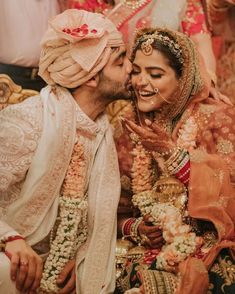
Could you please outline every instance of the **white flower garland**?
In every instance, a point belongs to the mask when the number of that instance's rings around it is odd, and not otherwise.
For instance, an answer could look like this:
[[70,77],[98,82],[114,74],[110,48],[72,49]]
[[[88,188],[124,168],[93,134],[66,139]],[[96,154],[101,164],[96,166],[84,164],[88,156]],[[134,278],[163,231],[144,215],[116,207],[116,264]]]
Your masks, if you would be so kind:
[[87,217],[88,207],[87,196],[84,190],[85,188],[85,175],[86,165],[83,144],[78,140],[74,147],[73,153],[61,190],[61,194],[59,198],[59,207],[57,220],[51,233],[50,251],[45,263],[39,293],[50,294],[55,294],[59,292],[59,288],[57,284],[57,280],[59,275],[62,271],[69,260],[74,259],[78,248],[86,241],[87,235]]
[[[164,239],[166,243],[162,248],[160,253],[156,258],[157,260],[156,265],[157,269],[162,270],[173,270],[174,272],[176,266],[190,255],[194,254],[196,250],[202,243],[202,238],[197,237],[195,233],[191,232],[192,228],[188,225],[184,224],[180,210],[170,203],[155,203],[152,195],[153,191],[145,191],[134,195],[132,199],[133,204],[140,209],[142,215],[150,214],[153,219],[153,224],[158,226],[162,230]],[[186,204],[187,197],[184,198]]]
[[87,235],[87,212],[88,204],[86,199],[83,200],[79,199],[69,199],[66,197],[60,197],[60,210],[58,219],[59,223],[56,233],[55,239],[51,242],[50,247],[50,253],[46,261],[42,278],[40,288],[46,293],[54,294],[59,292],[59,288],[56,282],[59,275],[68,261],[71,259],[73,259],[78,248],[86,241]]

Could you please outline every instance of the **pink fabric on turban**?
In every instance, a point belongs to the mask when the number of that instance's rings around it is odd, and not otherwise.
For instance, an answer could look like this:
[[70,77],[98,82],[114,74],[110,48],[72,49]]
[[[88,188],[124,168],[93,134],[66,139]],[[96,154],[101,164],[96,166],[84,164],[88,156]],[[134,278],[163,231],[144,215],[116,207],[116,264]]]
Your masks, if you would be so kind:
[[111,47],[117,47],[124,45],[121,34],[110,20],[104,18],[103,15],[75,9],[69,9],[54,17],[49,23],[49,28],[41,41],[42,49],[39,65],[39,75],[50,85],[56,84],[68,88],[74,88],[81,85],[93,77],[105,66],[109,59],[112,51]]

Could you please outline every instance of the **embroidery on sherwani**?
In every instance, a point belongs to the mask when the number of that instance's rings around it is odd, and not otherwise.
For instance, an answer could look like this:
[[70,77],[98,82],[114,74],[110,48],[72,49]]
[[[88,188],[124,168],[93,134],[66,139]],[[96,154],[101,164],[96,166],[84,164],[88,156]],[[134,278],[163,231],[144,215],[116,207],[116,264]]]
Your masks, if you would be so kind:
[[[42,119],[41,114],[42,105],[39,97],[34,97],[19,105],[11,106],[1,111],[0,122],[1,127],[0,130],[0,184],[1,189],[0,212],[1,217],[6,214],[9,206],[19,198],[20,191],[22,184],[22,182],[28,169],[36,148],[38,140],[41,134],[41,123]],[[35,107],[33,112],[30,106],[33,101]]]
[[[37,226],[43,219],[49,208],[59,193],[71,156],[74,142],[73,129],[75,134],[75,116],[73,119],[74,107],[74,101],[68,98],[68,94],[59,88],[60,100],[57,105],[58,109],[56,110],[61,114],[60,129],[54,129],[53,132],[59,132],[55,152],[51,156],[48,167],[42,178],[40,185],[37,186],[32,195],[31,199],[25,201],[24,205],[19,207],[12,218],[8,220],[9,224],[22,235],[27,236],[37,230]],[[53,134],[51,134],[52,138],[48,138],[49,143],[54,140]],[[56,115],[54,112],[49,113],[52,117]],[[44,88],[45,91],[51,91],[46,88]]]

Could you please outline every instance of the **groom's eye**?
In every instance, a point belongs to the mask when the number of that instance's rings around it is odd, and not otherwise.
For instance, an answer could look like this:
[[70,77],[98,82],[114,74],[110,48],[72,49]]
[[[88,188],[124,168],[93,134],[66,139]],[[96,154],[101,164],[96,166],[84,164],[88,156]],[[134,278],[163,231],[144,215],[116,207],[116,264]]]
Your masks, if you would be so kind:
[[123,61],[124,60],[120,61],[117,65],[121,67],[122,67],[124,63]]
[[136,70],[132,70],[130,74],[131,75],[136,75],[140,73],[140,72]]

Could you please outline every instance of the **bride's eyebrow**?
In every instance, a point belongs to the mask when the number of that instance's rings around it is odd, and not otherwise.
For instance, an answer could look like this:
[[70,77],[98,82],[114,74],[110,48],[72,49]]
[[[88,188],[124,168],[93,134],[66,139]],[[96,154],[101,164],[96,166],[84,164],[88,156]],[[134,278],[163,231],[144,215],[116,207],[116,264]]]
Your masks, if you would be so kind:
[[163,72],[164,72],[166,71],[162,68],[157,66],[150,66],[145,68],[148,70],[159,70]]
[[[166,72],[163,68],[156,66],[149,66],[144,68],[149,71],[154,70],[159,70],[165,73]],[[140,67],[138,64],[134,63],[133,62],[132,66],[137,68],[141,68]]]

